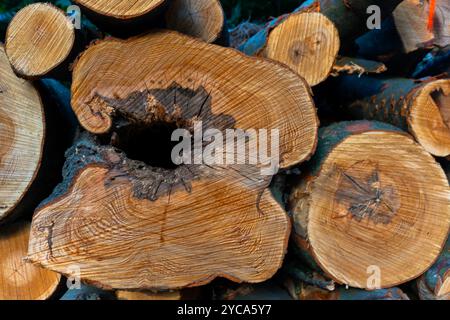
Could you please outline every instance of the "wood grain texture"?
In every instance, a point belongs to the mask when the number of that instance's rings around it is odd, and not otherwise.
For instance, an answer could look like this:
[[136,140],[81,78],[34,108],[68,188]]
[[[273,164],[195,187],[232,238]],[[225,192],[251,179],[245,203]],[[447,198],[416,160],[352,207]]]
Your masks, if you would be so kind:
[[0,300],[42,300],[47,299],[53,295],[59,286],[61,276],[54,272],[37,267],[29,263],[25,262],[24,258],[26,257],[30,228],[29,222],[21,222],[0,228]]
[[31,83],[16,76],[11,68],[3,47],[0,47],[0,67],[1,71],[0,78],[0,221],[10,215],[19,204],[35,178],[39,169],[43,151],[44,139],[44,113],[40,97],[37,91]]
[[95,12],[101,15],[114,18],[126,20],[127,19],[131,19],[146,15],[150,12],[163,4],[167,0],[143,0],[139,1],[119,0],[75,0],[75,2],[90,10]]
[[16,14],[8,27],[6,37],[6,52],[15,72],[21,76],[27,78],[38,78],[46,75],[62,64],[70,57],[75,44],[75,30],[74,26],[66,16],[64,12],[50,4],[44,3],[37,3],[26,6]]
[[364,122],[338,123],[321,131],[318,152],[312,160],[310,169],[298,183],[291,196],[291,210],[294,221],[297,244],[308,251],[327,275],[339,283],[358,288],[368,288],[369,279],[368,268],[375,265],[381,272],[380,287],[387,288],[401,284],[418,277],[432,265],[439,255],[447,238],[450,224],[449,189],[448,182],[442,169],[430,155],[407,135],[400,133],[395,127],[387,128],[385,124]]
[[[163,290],[197,286],[208,283],[218,276],[241,282],[262,282],[273,276],[282,264],[290,232],[290,222],[286,214],[267,189],[272,176],[262,174],[260,164],[184,164],[174,167],[154,162],[166,149],[157,148],[161,135],[161,124],[191,131],[194,121],[202,121],[205,130],[214,128],[222,132],[228,129],[278,129],[280,133],[281,168],[288,167],[308,159],[317,145],[317,118],[308,87],[296,73],[276,63],[246,56],[234,50],[212,45],[169,31],[157,31],[147,35],[127,40],[108,39],[95,44],[84,53],[75,66],[72,89],[72,106],[82,125],[92,133],[103,134],[99,139],[85,132],[68,153],[64,174],[65,181],[34,215],[28,258],[35,263],[64,274],[73,262],[81,267],[83,280],[105,288],[124,290]],[[148,150],[146,161],[126,149],[137,141],[136,150]],[[137,139],[136,133],[156,126],[160,128],[143,139]],[[135,54],[130,61],[130,52]]]
[[255,55],[271,59],[285,64],[295,71],[304,78],[310,86],[314,86],[322,82],[328,77],[335,62],[340,46],[339,35],[333,23],[324,15],[315,11],[315,8],[309,8],[305,11],[302,11],[280,17],[270,22],[264,29],[248,40],[245,44],[240,47],[241,51],[249,55]]
[[222,34],[223,30],[225,27],[225,15],[221,4],[219,0],[175,0],[171,2],[165,16],[166,22],[166,26],[170,29],[204,40],[205,42],[212,43],[216,42]]

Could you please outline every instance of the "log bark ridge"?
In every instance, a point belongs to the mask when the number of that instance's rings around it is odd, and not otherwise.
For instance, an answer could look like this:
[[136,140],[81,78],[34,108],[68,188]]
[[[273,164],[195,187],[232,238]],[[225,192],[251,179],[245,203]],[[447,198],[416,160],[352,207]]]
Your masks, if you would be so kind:
[[360,119],[375,120],[387,122],[410,132],[425,149],[432,154],[439,157],[447,157],[450,153],[450,80],[429,78],[421,80],[398,78],[372,77],[343,76],[336,79],[336,92],[338,103],[353,119]]
[[390,125],[374,122],[358,121],[339,123],[321,130],[317,153],[310,162],[304,176],[293,189],[290,202],[290,209],[294,222],[294,240],[299,247],[308,252],[327,275],[338,283],[357,288],[366,288],[370,286],[368,272],[378,272],[379,288],[387,288],[402,284],[418,277],[434,263],[445,243],[450,226],[449,197],[448,181],[442,169],[433,158],[409,136]]

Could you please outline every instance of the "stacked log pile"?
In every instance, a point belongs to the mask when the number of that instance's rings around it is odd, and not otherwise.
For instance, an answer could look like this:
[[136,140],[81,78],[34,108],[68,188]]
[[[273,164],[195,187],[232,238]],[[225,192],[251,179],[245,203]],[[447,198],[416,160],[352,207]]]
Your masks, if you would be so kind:
[[[83,12],[79,29],[65,11],[48,3],[34,3],[9,13],[0,13],[0,36],[6,41],[0,48],[0,299],[131,300],[237,299],[350,300],[450,300],[450,272],[448,240],[450,225],[449,159],[450,155],[450,65],[447,21],[450,17],[446,3],[410,0],[356,1],[299,1],[298,9],[262,24],[245,23],[230,30],[219,0],[149,0],[137,1],[74,0]],[[369,6],[379,8],[383,22],[378,30],[368,30]],[[216,146],[220,139],[243,133],[242,146]],[[262,154],[261,132],[277,132],[268,139],[278,147]],[[180,151],[180,139],[190,139]]]

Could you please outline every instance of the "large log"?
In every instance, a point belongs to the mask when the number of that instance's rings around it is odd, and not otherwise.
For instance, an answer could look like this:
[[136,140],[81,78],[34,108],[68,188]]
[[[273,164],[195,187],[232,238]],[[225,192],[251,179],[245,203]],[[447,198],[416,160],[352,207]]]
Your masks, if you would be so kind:
[[229,44],[229,39],[228,30],[226,26],[225,15],[221,4],[219,0],[173,0],[169,5],[168,9],[165,15],[165,19],[167,28],[201,39],[209,43],[217,43],[225,46]]
[[339,35],[333,23],[324,15],[318,12],[316,7],[312,6],[304,10],[290,14],[282,16],[268,23],[266,27],[251,38],[243,45],[238,49],[249,55],[260,56],[274,60],[285,64],[305,78],[309,85],[314,86],[325,80],[329,75],[334,64],[340,46],[339,41]]
[[447,179],[442,169],[431,156],[408,135],[389,125],[375,122],[360,121],[339,123],[323,129],[320,133],[318,150],[292,192],[290,206],[295,228],[294,239],[297,246],[308,252],[325,273],[337,283],[357,288],[388,288],[413,280],[425,272],[432,265],[444,246],[450,226],[449,196],[450,192]]
[[[230,129],[248,130],[252,128],[278,129],[280,138],[280,168],[286,168],[308,159],[315,148],[317,136],[317,117],[307,85],[296,73],[278,64],[262,59],[248,57],[234,50],[212,45],[169,31],[160,31],[128,40],[106,39],[89,48],[80,58],[75,66],[72,89],[72,106],[82,126],[90,132],[104,135],[98,138],[85,134],[69,152],[64,174],[66,179],[51,199],[38,210],[34,217],[29,252],[29,260],[64,274],[65,267],[75,262],[83,269],[83,280],[108,288],[131,290],[162,290],[198,286],[220,276],[236,281],[260,282],[269,278],[280,268],[285,252],[291,226],[284,211],[273,198],[267,188],[274,172],[263,174],[261,170],[268,162],[255,164],[205,163],[195,155],[192,164],[175,165],[171,156],[173,145],[171,134],[177,127],[193,132],[196,123],[202,121],[204,131],[214,128],[220,132]],[[256,141],[251,136],[246,147]],[[238,157],[247,151],[237,151]],[[135,53],[130,61],[130,52]]]
[[343,111],[353,119],[359,119],[376,120],[390,123],[404,130],[408,130],[425,149],[432,154],[439,157],[447,157],[450,153],[450,79],[430,79],[420,80],[398,78],[343,76],[336,79],[335,86],[335,96]]
[[59,288],[60,284],[61,276],[57,273],[37,267],[24,261],[23,258],[26,256],[30,229],[30,222],[19,222],[11,225],[0,227],[0,300],[43,300],[52,297]]

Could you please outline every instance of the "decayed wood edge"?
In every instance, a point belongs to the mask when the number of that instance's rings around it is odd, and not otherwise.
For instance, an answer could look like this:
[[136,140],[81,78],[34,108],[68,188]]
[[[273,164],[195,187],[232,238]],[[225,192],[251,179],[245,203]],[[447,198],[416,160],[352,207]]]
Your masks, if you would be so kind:
[[52,193],[54,187],[59,183],[62,178],[57,172],[61,172],[64,162],[64,154],[66,150],[73,142],[77,125],[76,119],[70,107],[70,93],[68,89],[55,80],[47,79],[34,84],[40,94],[41,100],[46,101],[42,106],[45,118],[44,133],[42,144],[42,149],[40,162],[35,174],[26,191],[16,205],[1,223],[7,223],[23,215],[30,215],[38,205]]
[[125,18],[121,18],[117,16],[107,16],[97,12],[85,6],[78,1],[80,0],[73,0],[73,2],[79,6],[84,14],[100,29],[114,36],[121,38],[125,38],[147,32],[149,30],[154,27],[163,27],[164,23],[161,17],[167,8],[170,1],[166,0],[161,1],[159,5],[152,8],[147,12],[139,16]]
[[386,67],[383,63],[359,58],[343,57],[338,57],[332,70],[331,76],[336,77],[342,74],[357,74],[360,76],[364,74],[373,73],[378,74],[387,71]]
[[[362,120],[360,121],[349,121],[339,122],[327,127],[320,129],[319,135],[319,142],[316,153],[310,161],[306,163],[303,175],[299,182],[311,181],[318,177],[327,158],[337,146],[352,135],[368,132],[393,132],[404,136],[414,141],[413,137],[399,128],[383,122]],[[294,222],[292,224],[293,231],[291,237],[299,250],[298,255],[302,257],[307,263],[310,268],[322,272],[328,278],[339,284],[343,284],[340,280],[328,273],[317,257],[313,249],[309,243],[307,229],[299,233]],[[422,275],[419,274],[403,281],[389,285],[389,287],[383,287],[380,289],[387,289],[390,287],[395,287],[414,280]],[[323,143],[323,139],[320,138],[326,131],[335,132],[328,135],[331,140],[327,143]],[[290,203],[288,209],[289,216],[293,217],[293,207],[292,202],[296,199],[290,199]],[[444,239],[439,248],[445,248],[447,239]],[[439,257],[438,255],[431,265],[435,264]],[[308,202],[312,202],[310,196]],[[450,234],[450,224],[449,227],[448,233]]]
[[[91,168],[104,168],[108,169],[104,159],[97,153],[88,151],[87,156],[82,155],[82,160],[78,159],[80,156],[79,148],[91,148],[92,143],[97,144],[97,138],[91,134],[86,132],[82,132],[77,135],[76,142],[66,153],[67,160],[63,169],[63,181],[56,187],[51,195],[40,204],[36,211],[37,212],[44,207],[56,203],[72,193],[77,180],[84,170]],[[219,272],[210,275],[202,279],[194,281],[186,285],[179,287],[169,288],[172,290],[179,290],[199,287],[210,283],[217,278],[224,278],[236,283],[242,283],[245,281],[231,274],[223,272]],[[291,220],[286,216],[286,233],[284,237],[283,249],[283,253],[278,266],[274,269],[274,273],[281,269],[287,250],[289,242],[292,226]],[[83,283],[104,290],[120,290],[125,288],[113,288],[101,282],[91,279],[82,278]],[[46,269],[51,269],[40,261],[33,259],[28,251],[28,255],[24,260]],[[281,212],[286,212],[271,194],[268,188],[262,190],[268,193],[268,197],[273,201],[273,204],[278,206]],[[162,291],[166,290],[167,288],[150,287],[152,288],[142,288],[144,289]],[[69,277],[72,275],[62,272],[57,272],[64,276]],[[30,245],[32,240],[30,237]],[[250,280],[246,282],[252,283]]]
[[[316,132],[313,143],[309,152],[304,154],[303,157],[294,162],[286,164],[280,164],[280,169],[288,169],[293,167],[300,163],[311,160],[317,148],[318,142],[318,136],[317,132],[320,125],[320,121],[313,97],[314,94],[311,88],[304,78],[284,64],[273,60],[257,56],[249,56],[237,49],[228,47],[229,48],[224,48],[221,46],[214,44],[207,44],[210,46],[215,46],[223,50],[230,50],[244,59],[255,62],[262,61],[266,63],[275,65],[288,71],[293,75],[298,78],[298,81],[301,82],[308,92],[309,102],[315,111],[313,120],[316,128]],[[106,37],[103,39],[91,42],[84,52],[79,55],[72,65],[75,72],[80,61],[84,56],[88,54],[88,50],[93,48],[97,44],[101,42],[118,42],[125,45],[128,42],[132,42],[141,36],[139,35],[126,39],[111,37]],[[156,29],[151,32],[157,33],[160,32],[171,32],[195,41],[201,41],[197,39],[181,34],[175,31],[169,31],[161,29]],[[74,88],[74,84],[72,83],[71,91],[73,92]],[[110,128],[107,130],[99,134],[108,132]],[[70,104],[74,105],[73,99]],[[84,127],[82,123],[80,123],[82,127]]]

